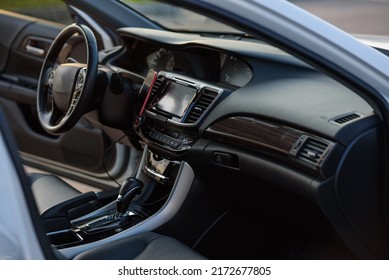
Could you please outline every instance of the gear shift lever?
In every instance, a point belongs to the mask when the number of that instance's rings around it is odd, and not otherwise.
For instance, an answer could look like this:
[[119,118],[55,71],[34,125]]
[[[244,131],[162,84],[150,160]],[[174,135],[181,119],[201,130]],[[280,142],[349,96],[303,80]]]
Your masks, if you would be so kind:
[[123,182],[119,190],[119,194],[116,201],[117,211],[118,216],[123,216],[126,212],[131,202],[137,194],[140,194],[143,187],[143,182],[135,178],[131,177],[130,177],[123,181]]
[[126,216],[127,211],[129,206],[136,195],[141,193],[143,186],[143,182],[133,177],[128,177],[130,178],[125,179],[120,187],[118,196],[116,200],[116,213],[112,213],[112,209],[110,209],[102,215],[96,218],[96,217],[82,221],[77,227],[82,230],[90,234],[106,231],[113,230],[117,230],[129,227],[140,221],[142,217],[134,213],[130,213]]

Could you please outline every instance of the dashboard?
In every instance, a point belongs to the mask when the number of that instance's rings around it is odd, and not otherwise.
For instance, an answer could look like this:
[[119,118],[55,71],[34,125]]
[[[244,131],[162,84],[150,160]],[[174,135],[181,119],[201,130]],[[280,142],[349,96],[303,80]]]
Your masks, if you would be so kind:
[[[264,155],[308,173],[325,178],[332,176],[341,153],[357,135],[377,123],[377,119],[370,105],[354,92],[308,65],[276,48],[260,42],[202,37],[194,34],[179,34],[166,31],[152,30],[144,30],[140,28],[123,28],[118,31],[124,43],[124,47],[109,60],[110,65],[130,77],[141,77],[138,85],[132,85],[139,93],[137,105],[134,109],[138,134],[145,143],[158,149],[172,157],[180,156],[187,151],[201,139],[208,139]],[[229,164],[234,160],[228,159]]]

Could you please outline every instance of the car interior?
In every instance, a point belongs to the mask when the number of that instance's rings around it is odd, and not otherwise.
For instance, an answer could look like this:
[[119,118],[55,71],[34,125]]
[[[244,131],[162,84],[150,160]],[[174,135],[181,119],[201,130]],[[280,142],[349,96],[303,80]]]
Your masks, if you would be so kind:
[[[129,17],[135,12],[118,4],[111,7],[128,17],[115,17],[113,12],[104,12],[104,5],[90,1],[67,1],[77,23],[66,27],[34,18],[0,11],[0,26],[5,26],[0,45],[0,108],[8,122],[24,165],[35,167],[39,170],[27,174],[48,244],[56,258],[73,259],[381,259],[387,257],[387,233],[384,140],[381,118],[368,100],[364,100],[360,91],[277,47],[250,37],[227,36],[181,32],[164,29],[139,16]],[[111,44],[107,43],[98,28],[82,17],[83,3],[89,3],[90,14],[111,37]],[[64,181],[64,176],[98,187],[99,191],[81,191]]]

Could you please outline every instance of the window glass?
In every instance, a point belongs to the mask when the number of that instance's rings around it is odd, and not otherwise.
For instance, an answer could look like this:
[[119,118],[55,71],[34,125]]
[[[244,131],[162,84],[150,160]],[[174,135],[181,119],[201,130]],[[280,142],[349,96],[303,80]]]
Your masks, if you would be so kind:
[[389,35],[389,0],[289,0],[289,1],[302,8],[324,19],[334,25],[350,33],[356,34],[377,35]]
[[[389,0],[286,0],[318,16],[336,26],[350,33],[356,34],[379,35],[389,35]],[[119,0],[165,28],[180,31],[202,31],[206,32],[239,33],[236,29],[228,26],[191,11],[165,3],[152,0]]]
[[66,25],[72,22],[70,15],[67,8],[65,4],[62,0],[0,0],[0,9],[2,9],[14,12],[47,20],[65,24]]

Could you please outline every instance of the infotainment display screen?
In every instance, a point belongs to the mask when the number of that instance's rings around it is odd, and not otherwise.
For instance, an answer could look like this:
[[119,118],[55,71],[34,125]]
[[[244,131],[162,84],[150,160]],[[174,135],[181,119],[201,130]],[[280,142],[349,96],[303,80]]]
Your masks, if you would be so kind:
[[166,91],[164,95],[160,99],[157,103],[155,107],[159,110],[163,111],[179,118],[182,118],[190,105],[196,94],[196,89],[191,87],[172,82],[170,82]]

